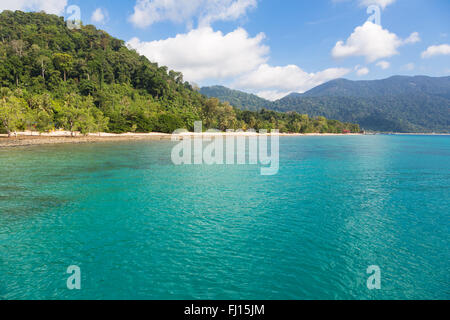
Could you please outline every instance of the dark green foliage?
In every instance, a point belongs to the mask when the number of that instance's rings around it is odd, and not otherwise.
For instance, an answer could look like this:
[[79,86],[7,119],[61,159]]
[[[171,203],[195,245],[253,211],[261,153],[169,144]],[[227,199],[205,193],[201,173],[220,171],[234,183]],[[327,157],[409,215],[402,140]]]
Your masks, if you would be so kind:
[[0,85],[2,96],[0,107],[0,131],[7,132],[22,130],[46,131],[60,128],[84,133],[104,131],[119,133],[159,131],[169,133],[182,128],[193,131],[195,121],[203,120],[205,128],[232,129],[279,129],[283,132],[340,132],[347,130],[358,132],[359,126],[321,119],[311,119],[295,113],[286,114],[266,111],[245,113],[215,99],[209,99],[193,89],[191,85],[183,80],[183,75],[151,61],[126,47],[123,41],[114,38],[90,25],[73,30],[67,28],[63,18],[43,13],[31,13],[4,11],[0,14]]
[[366,81],[352,81],[340,79],[332,81],[317,87],[303,94],[293,94],[274,103],[273,109],[280,111],[294,111],[307,113],[313,116],[323,116],[344,121],[355,122],[361,125],[365,130],[399,132],[450,132],[450,77],[433,78],[424,76],[408,77],[396,76],[384,80]]
[[173,132],[178,129],[183,128],[184,128],[185,124],[183,120],[178,115],[172,114],[161,114],[160,116],[159,114],[156,124],[156,131],[161,132]]
[[294,111],[316,117],[321,116],[348,122],[357,123],[366,130],[386,132],[450,132],[450,77],[435,78],[422,76],[410,77],[396,76],[384,80],[368,81],[353,81],[342,79],[331,81],[312,89],[304,94],[294,93],[280,100],[273,102],[262,99],[258,100],[254,99],[252,95],[223,88],[202,88],[202,90],[210,96],[218,97],[222,101],[233,101],[234,105],[251,110],[264,108],[283,112]]
[[214,97],[218,99],[223,102],[228,102],[232,105],[242,110],[247,110],[254,111],[259,110],[264,108],[268,108],[271,102],[255,95],[242,92],[237,90],[233,90],[222,86],[213,86],[209,87],[202,87],[199,92],[208,97]]

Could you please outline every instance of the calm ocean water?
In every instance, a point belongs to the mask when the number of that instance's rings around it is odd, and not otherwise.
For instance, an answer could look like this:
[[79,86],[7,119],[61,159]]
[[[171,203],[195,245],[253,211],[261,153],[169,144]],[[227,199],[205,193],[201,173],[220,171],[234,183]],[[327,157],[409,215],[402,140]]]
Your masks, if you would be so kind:
[[[450,215],[450,137],[428,136],[349,136],[345,137],[285,137],[280,139],[280,172],[274,176],[259,176],[259,166],[173,166],[170,159],[171,142],[136,142],[41,146],[0,150],[0,299],[414,299],[450,299],[450,253],[449,249]],[[382,290],[368,291],[366,268],[377,264],[381,269]],[[67,290],[67,267],[71,265],[79,265],[82,274],[81,290]]]

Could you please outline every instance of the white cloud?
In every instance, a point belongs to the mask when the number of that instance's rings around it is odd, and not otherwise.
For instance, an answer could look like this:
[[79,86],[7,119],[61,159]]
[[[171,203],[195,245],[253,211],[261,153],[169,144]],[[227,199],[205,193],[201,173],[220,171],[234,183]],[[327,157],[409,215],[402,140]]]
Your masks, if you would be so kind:
[[244,88],[248,90],[255,91],[260,96],[272,100],[279,98],[293,92],[297,92],[302,93],[310,89],[327,81],[342,77],[351,71],[343,68],[331,68],[315,73],[308,73],[295,65],[288,65],[283,67],[279,66],[271,66],[267,64],[262,64],[254,71],[244,75],[237,80],[232,87]]
[[390,63],[387,61],[381,61],[376,64],[376,65],[382,69],[385,70],[389,68],[390,67]]
[[269,48],[262,43],[266,35],[261,33],[252,38],[244,29],[239,28],[225,35],[220,31],[215,31],[210,27],[203,27],[184,34],[180,34],[175,37],[157,41],[144,42],[135,37],[126,43],[150,60],[167,66],[171,69],[183,72],[185,79],[191,82],[202,82],[206,81],[217,83],[235,81],[230,85],[234,88],[254,92],[262,97],[273,100],[283,97],[292,92],[303,92],[327,81],[341,77],[347,74],[352,70],[341,68],[332,68],[314,73],[307,73],[294,64],[282,67],[267,65]]
[[259,91],[255,93],[258,96],[267,100],[272,101],[278,100],[283,98],[293,92],[289,91],[281,91],[271,90],[268,90],[264,91]]
[[360,5],[365,6],[375,5],[379,6],[383,9],[385,9],[388,5],[392,4],[397,0],[359,0]]
[[429,58],[438,55],[450,55],[450,45],[448,44],[443,44],[441,45],[437,45],[428,47],[426,51],[422,52],[422,58]]
[[209,26],[212,22],[219,21],[235,20],[246,14],[247,10],[257,6],[257,0],[217,0],[213,1],[207,0],[137,0],[134,8],[134,12],[129,19],[135,26],[144,28],[161,21],[169,21],[177,23],[185,23],[191,26],[193,25],[193,20],[197,18],[199,27]]
[[261,33],[252,38],[248,34],[244,29],[239,28],[225,35],[220,31],[214,31],[210,26],[198,29],[192,30],[186,34],[180,34],[175,37],[157,41],[145,42],[141,42],[138,38],[134,38],[129,41],[128,45],[135,49],[141,54],[145,55],[149,60],[157,62],[162,65],[167,65],[169,68],[183,72],[187,81],[201,81],[207,79],[225,79],[231,77],[237,76],[243,73],[251,71],[267,61],[267,56],[269,52],[269,48],[261,43],[265,36]]
[[409,63],[405,65],[404,64],[403,69],[410,71],[414,70],[415,68],[415,64],[413,63]]
[[416,43],[421,41],[421,39],[418,32],[413,32],[408,38],[404,40],[404,44],[411,44]]
[[97,8],[93,13],[91,17],[91,21],[95,23],[101,23],[99,24],[105,23],[106,20],[108,15],[107,11],[101,8]]
[[419,37],[418,33],[414,32],[405,40],[400,39],[396,34],[392,33],[378,25],[368,21],[361,26],[358,26],[346,41],[338,41],[332,51],[332,56],[336,58],[344,58],[352,56],[364,56],[368,62],[373,62],[380,59],[390,57],[398,54],[398,48],[403,45],[408,43],[417,42]]
[[356,66],[355,71],[356,69],[356,74],[359,76],[363,76],[369,74],[370,70],[366,67],[364,67]]
[[62,14],[67,4],[67,0],[0,0],[0,11],[6,10],[10,10],[15,11],[15,10],[28,11],[44,11],[50,14]]

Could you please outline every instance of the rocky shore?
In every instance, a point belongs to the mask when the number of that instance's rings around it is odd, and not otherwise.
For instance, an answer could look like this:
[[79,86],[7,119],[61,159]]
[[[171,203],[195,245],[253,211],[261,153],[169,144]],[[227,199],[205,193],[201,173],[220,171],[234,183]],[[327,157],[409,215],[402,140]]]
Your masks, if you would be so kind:
[[[0,135],[0,148],[39,145],[57,144],[78,143],[114,142],[117,141],[130,141],[145,140],[152,141],[171,140],[173,135],[160,133],[151,133],[139,134],[135,133],[117,134],[108,134],[104,133],[98,134],[91,134],[86,136],[82,135],[77,135],[73,137],[69,134],[61,134],[49,135],[51,134],[34,135],[19,133],[15,136]],[[247,132],[239,133],[220,133],[185,133],[178,135],[179,139],[189,136],[220,136],[218,135],[224,136],[231,135],[235,136],[239,135],[244,136],[259,135],[256,133]],[[279,136],[339,136],[358,135],[360,134],[279,134]]]

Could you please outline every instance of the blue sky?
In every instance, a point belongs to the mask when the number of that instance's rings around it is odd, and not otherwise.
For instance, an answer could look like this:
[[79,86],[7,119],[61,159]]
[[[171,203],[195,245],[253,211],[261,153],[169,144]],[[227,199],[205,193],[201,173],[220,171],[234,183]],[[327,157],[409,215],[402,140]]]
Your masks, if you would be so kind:
[[[385,78],[394,75],[417,75],[450,76],[450,0],[303,0],[125,0],[119,1],[93,0],[0,0],[0,9],[43,10],[68,17],[67,6],[79,5],[83,24],[93,24],[118,38],[126,40],[129,45],[152,60],[184,73],[186,80],[202,85],[222,84],[237,89],[254,93],[273,100],[291,92],[303,92],[326,81],[341,77],[356,80],[365,80]],[[381,20],[380,26],[376,19],[366,22],[371,15],[366,12],[369,5],[375,5],[373,13],[379,11]]]

